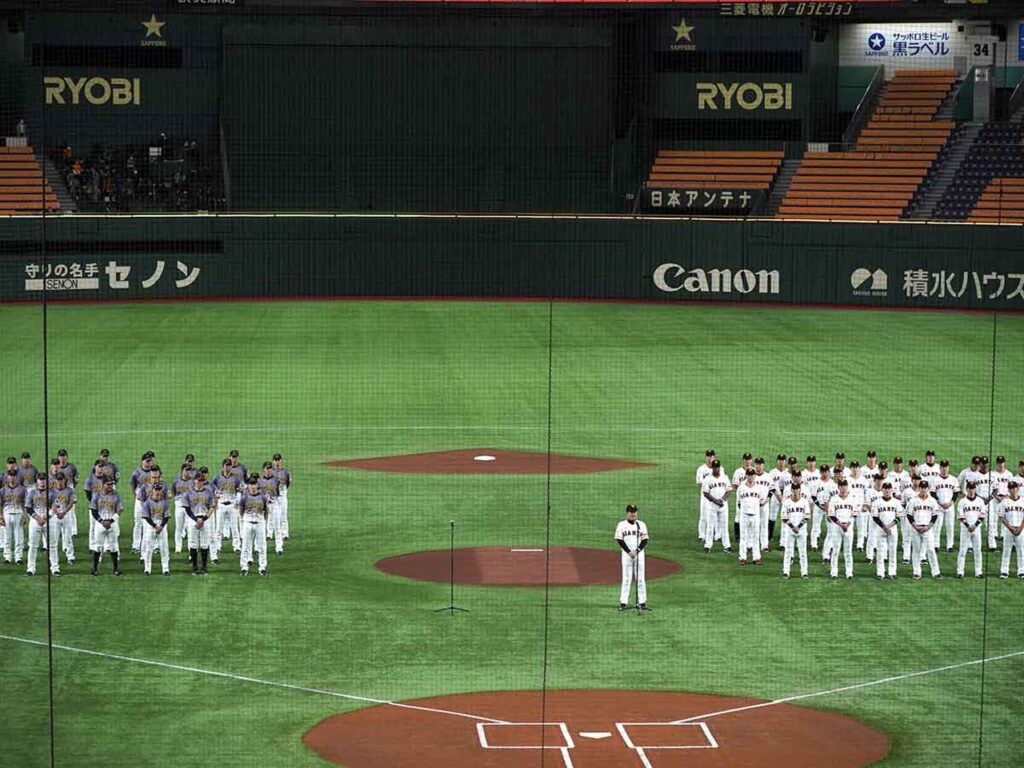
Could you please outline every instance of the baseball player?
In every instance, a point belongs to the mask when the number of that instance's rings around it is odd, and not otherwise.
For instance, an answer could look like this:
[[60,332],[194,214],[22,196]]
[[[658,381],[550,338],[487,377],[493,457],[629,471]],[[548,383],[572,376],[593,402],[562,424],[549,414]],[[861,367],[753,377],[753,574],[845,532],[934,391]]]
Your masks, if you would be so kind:
[[[263,528],[268,529],[273,526],[277,555],[283,555],[283,535],[276,532],[282,528],[279,524],[281,511],[280,494],[281,483],[279,477],[275,472],[271,462],[264,462],[262,469],[262,474],[258,479],[260,490],[267,495],[269,502],[269,507],[267,523]],[[264,535],[269,539],[265,530]]]
[[963,579],[967,551],[972,550],[976,578],[984,578],[983,565],[981,528],[985,521],[987,514],[986,504],[976,494],[976,484],[971,480],[966,480],[964,496],[959,501],[957,518],[959,522],[960,534],[960,542],[957,560],[956,573],[958,579]]
[[619,611],[626,610],[635,571],[637,587],[637,609],[647,610],[646,600],[645,557],[644,551],[649,541],[648,529],[644,522],[637,520],[638,510],[635,504],[629,504],[626,508],[626,519],[618,522],[615,532],[615,540],[621,549],[622,577]]
[[230,536],[232,544],[232,552],[238,552],[241,548],[241,541],[237,510],[237,504],[242,485],[242,481],[237,473],[233,470],[230,458],[223,459],[221,472],[214,478],[213,485],[218,502],[216,519],[217,523],[211,531],[211,555],[214,564],[218,564],[223,539]]
[[36,560],[40,545],[47,550],[51,575],[60,577],[59,560],[60,521],[52,514],[49,503],[47,477],[42,474],[38,474],[34,485],[27,489],[25,506],[29,516],[29,537],[26,575],[31,576],[35,574]]
[[[69,456],[66,449],[60,449],[57,455],[58,467],[67,479],[67,485],[73,493],[77,488],[79,472],[75,464],[69,462]],[[71,544],[71,538],[78,536],[77,511],[75,511],[71,514],[65,515],[62,531],[62,535],[66,544]]]
[[809,578],[808,569],[807,546],[807,522],[811,515],[810,502],[801,494],[801,485],[799,481],[793,481],[789,487],[790,494],[783,501],[781,513],[782,527],[780,536],[782,545],[784,549],[783,566],[783,577],[789,579],[794,547],[799,551],[801,578],[805,579]]
[[239,457],[239,451],[234,449],[229,452],[228,458],[232,474],[236,475],[239,479],[240,485],[244,488],[250,475],[246,465],[240,462]]
[[[819,477],[809,488],[813,505],[812,511],[811,548],[816,551],[819,549],[819,543],[822,531],[822,521],[827,515],[829,499],[838,492],[837,482],[831,477],[831,471],[829,465],[823,465],[819,470]],[[830,563],[831,553],[829,547],[831,539],[826,534],[824,547],[822,551],[822,563]]]
[[845,563],[845,579],[853,579],[853,553],[854,523],[859,510],[856,502],[850,494],[849,484],[840,471],[836,485],[838,491],[829,498],[827,510],[827,520],[829,524],[828,536],[831,543],[825,546],[830,554],[830,576],[832,580],[838,579],[838,570],[840,550],[842,550]]
[[955,501],[960,489],[958,479],[949,474],[949,461],[944,459],[939,464],[939,472],[929,484],[940,509],[940,516],[933,530],[932,544],[937,549],[941,547],[941,532],[944,525],[946,530],[946,552],[952,552],[954,543],[955,531],[954,519],[956,514]]
[[1008,578],[1012,552],[1016,548],[1017,560],[1017,575],[1018,579],[1024,579],[1024,501],[1019,494],[1020,486],[1017,481],[1011,480],[1008,484],[1008,495],[1001,505],[999,517],[1000,524],[1005,530],[1003,536],[1003,548],[1000,572],[1000,579]]
[[21,455],[21,464],[18,469],[21,481],[25,488],[28,489],[36,485],[36,480],[39,475],[39,471],[31,461],[31,456],[29,452],[23,452]]
[[[208,571],[208,561],[211,541],[214,528],[212,519],[217,504],[215,492],[208,484],[208,468],[200,467],[191,488],[187,491],[185,501],[185,512],[190,522],[188,529],[188,546],[193,575],[206,575]],[[207,528],[207,521],[211,521],[211,525]]]
[[[883,497],[883,483],[887,482],[879,465],[872,477],[872,484],[865,493],[865,502],[870,520],[865,549],[866,562],[873,562],[876,553],[879,528],[873,521],[873,514],[874,502]],[[891,482],[890,487],[891,494]]]
[[3,511],[1,522],[5,531],[3,555],[4,562],[9,564],[13,561],[17,565],[21,564],[24,545],[24,519],[26,495],[26,490],[22,483],[17,469],[8,469],[5,481],[0,491],[0,501]]
[[704,533],[704,553],[710,552],[716,537],[721,539],[724,551],[731,552],[729,526],[728,495],[732,490],[731,482],[721,469],[720,460],[713,458],[709,472],[701,483],[701,529]]
[[832,473],[833,480],[838,483],[840,477],[848,480],[850,475],[850,469],[845,464],[845,452],[837,452],[835,455],[835,461]]
[[979,460],[979,469],[973,474],[973,479],[976,485],[976,493],[987,505],[988,548],[993,552],[997,550],[997,537],[1001,535],[1001,526],[998,519],[998,504],[993,494],[992,480],[987,456],[981,456]]
[[770,512],[771,500],[777,489],[777,482],[773,475],[765,471],[765,459],[759,456],[755,460],[755,483],[764,490],[764,500],[759,515],[758,535],[760,549],[765,552],[769,551],[768,532],[768,527]]
[[862,473],[871,480],[873,480],[878,471],[878,465],[877,452],[874,450],[869,450],[866,455],[866,461],[862,468]]
[[[281,453],[275,453],[273,457],[273,463],[274,471],[280,482],[280,493],[279,497],[280,509],[279,520],[283,541],[289,540],[289,520],[288,513],[289,509],[288,498],[292,481],[292,477],[289,471],[283,465],[283,459]],[[283,554],[283,548],[278,546],[279,554]]]
[[[73,519],[76,515],[76,498],[74,488],[68,483],[65,473],[60,470],[54,475],[52,485],[49,491],[48,498],[51,514],[57,519],[60,532],[60,537],[68,566],[75,564],[75,554],[72,528],[67,523],[67,519]],[[53,539],[54,545],[57,539]]]
[[738,487],[737,494],[737,517],[739,521],[739,562],[741,566],[747,564],[746,553],[750,549],[754,565],[761,565],[760,534],[760,521],[761,507],[767,503],[767,490],[766,486],[758,484],[755,470],[750,469],[747,473],[745,482]]
[[267,542],[265,529],[271,506],[271,497],[261,489],[260,477],[254,473],[248,479],[247,485],[241,493],[239,504],[242,532],[240,563],[240,572],[243,576],[247,575],[253,556],[254,548],[258,559],[258,571],[260,575],[266,575],[267,565]]
[[873,538],[876,570],[876,578],[880,580],[886,576],[886,564],[888,561],[888,578],[894,581],[897,577],[897,550],[900,532],[900,523],[904,513],[904,507],[901,501],[893,496],[893,484],[887,480],[881,483],[881,494],[871,502],[871,515],[875,531]]
[[[6,467],[3,473],[3,482],[5,486],[9,472],[13,470],[18,477],[18,483],[20,486],[20,476],[17,471],[17,459],[12,456],[8,456],[6,462]],[[0,549],[6,550],[7,546],[7,528],[3,523],[3,516],[0,512]]]
[[696,469],[695,478],[696,484],[701,493],[701,498],[699,503],[698,536],[698,540],[705,540],[706,528],[706,521],[705,517],[706,507],[702,489],[703,483],[707,476],[711,474],[711,465],[716,458],[714,450],[709,449],[705,451],[704,460]]
[[[1008,496],[1008,482],[1014,479],[1012,474],[1006,469],[1006,465],[1005,457],[1000,455],[996,459],[996,464],[995,468],[990,470],[991,488],[991,501],[995,503],[998,517],[1000,507],[1002,503]],[[999,536],[1003,537],[1005,528],[999,531]]]
[[146,527],[142,550],[145,575],[151,575],[153,553],[155,549],[159,549],[161,557],[162,575],[170,575],[170,560],[167,529],[171,513],[165,485],[159,481],[151,485],[142,504],[142,516]]
[[[112,466],[104,459],[97,459],[84,485],[84,489],[87,501],[87,509],[91,509],[92,496],[102,491],[104,478],[109,478],[116,480],[116,475]],[[91,553],[98,551],[96,547],[96,521],[90,512],[88,518],[89,522],[88,537],[88,548]]]
[[[774,486],[769,501],[768,538],[769,545],[774,539],[774,533],[777,522],[781,523],[780,516],[783,502],[787,498],[792,480],[791,467],[795,467],[796,463],[795,457],[786,458],[786,454],[777,454],[777,466],[770,473],[773,478]],[[782,530],[780,526],[779,544],[782,549]]]
[[938,477],[940,473],[940,465],[936,463],[936,453],[932,450],[927,450],[925,457],[925,462],[918,467],[918,476],[929,484],[929,488],[934,492],[935,488],[935,481]]
[[978,470],[980,465],[980,456],[975,455],[971,457],[970,465],[962,470],[958,475],[958,479],[961,489],[961,493],[966,494],[966,482],[975,480],[973,476]]
[[856,551],[865,552],[869,528],[872,524],[870,520],[870,510],[867,497],[872,484],[870,479],[864,474],[858,460],[853,460],[850,465],[847,481],[849,486],[850,496],[856,506],[855,527],[855,532]]
[[96,549],[93,553],[93,565],[90,573],[96,577],[103,552],[110,552],[113,568],[113,576],[120,576],[122,572],[119,568],[119,519],[125,509],[120,495],[114,488],[114,479],[110,476],[104,476],[101,489],[92,495],[90,502],[90,513],[96,522],[95,531],[95,541]]
[[919,480],[917,495],[911,498],[906,506],[906,514],[910,521],[911,534],[911,558],[914,580],[920,580],[922,571],[921,564],[923,554],[928,560],[932,576],[935,580],[942,578],[935,549],[931,545],[931,529],[935,524],[940,514],[938,504],[931,495],[927,481]]
[[139,496],[139,486],[143,484],[149,476],[155,455],[152,451],[147,451],[142,455],[140,465],[133,472],[129,481],[134,504],[133,516],[134,520],[132,539],[132,554],[141,554],[144,523],[141,514],[141,507],[144,499]]
[[182,553],[182,542],[186,537],[186,519],[185,510],[187,493],[192,484],[194,467],[187,461],[181,465],[178,476],[172,483],[172,492],[174,496],[175,532],[174,530],[175,553]]
[[99,451],[98,461],[109,467],[111,476],[114,480],[115,484],[120,481],[120,475],[118,466],[110,459],[110,451],[104,448]]

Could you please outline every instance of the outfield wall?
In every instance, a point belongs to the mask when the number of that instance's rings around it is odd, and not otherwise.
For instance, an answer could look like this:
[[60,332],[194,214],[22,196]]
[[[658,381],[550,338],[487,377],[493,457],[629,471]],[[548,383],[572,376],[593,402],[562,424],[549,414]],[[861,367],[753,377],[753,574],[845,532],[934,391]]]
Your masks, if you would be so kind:
[[21,218],[0,221],[0,300],[21,301],[50,300],[177,298],[468,297],[684,301],[697,300],[921,308],[1024,310],[1024,240],[1019,227],[695,221],[622,218],[408,217],[382,216],[198,216],[194,217],[113,217]]

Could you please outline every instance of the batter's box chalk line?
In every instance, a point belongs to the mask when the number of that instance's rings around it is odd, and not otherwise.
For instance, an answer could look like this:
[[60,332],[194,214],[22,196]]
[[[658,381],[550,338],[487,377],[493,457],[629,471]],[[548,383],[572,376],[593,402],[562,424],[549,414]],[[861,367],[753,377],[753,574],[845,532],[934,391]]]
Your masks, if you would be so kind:
[[[614,724],[627,749],[635,751],[640,762],[644,768],[653,768],[648,751],[655,750],[711,749],[720,747],[706,722],[675,723],[671,722],[632,722]],[[510,722],[506,723],[478,722],[476,726],[480,746],[485,749],[557,749],[561,754],[565,768],[574,768],[570,752],[576,747],[571,734],[565,722],[529,723]],[[519,729],[530,729],[530,737],[536,739],[536,728],[558,728],[561,743],[529,744],[509,744],[491,743],[504,740],[496,734],[501,729],[509,736]],[[688,742],[698,738],[700,743],[660,743],[665,738],[670,738],[672,731],[688,734],[678,740]],[[644,737],[641,732],[645,729],[659,729],[658,737]],[[491,730],[491,739],[487,737]]]

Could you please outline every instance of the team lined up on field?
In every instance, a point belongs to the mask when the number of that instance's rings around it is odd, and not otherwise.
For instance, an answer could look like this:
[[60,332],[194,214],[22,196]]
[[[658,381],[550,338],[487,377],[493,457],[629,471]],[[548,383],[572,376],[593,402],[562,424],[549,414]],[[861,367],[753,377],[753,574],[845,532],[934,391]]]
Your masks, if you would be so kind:
[[996,551],[998,538],[1003,539],[1000,578],[1008,578],[1012,553],[1016,549],[1018,578],[1024,579],[1024,459],[1019,463],[1017,476],[1006,469],[1004,456],[997,457],[995,469],[990,469],[988,456],[974,456],[969,466],[953,477],[947,460],[936,462],[934,451],[928,451],[923,464],[912,458],[906,471],[901,456],[894,457],[892,469],[871,450],[863,467],[855,460],[846,466],[844,453],[836,453],[835,466],[817,466],[816,456],[808,455],[804,469],[799,469],[796,458],[778,454],[776,467],[765,472],[764,459],[744,454],[741,466],[728,476],[713,450],[708,450],[695,475],[701,493],[698,535],[708,553],[719,539],[724,550],[731,553],[728,496],[736,494],[736,514],[733,531],[739,537],[739,564],[746,565],[748,552],[756,565],[761,565],[761,552],[770,550],[777,519],[780,523],[780,544],[784,550],[782,575],[788,579],[794,553],[799,555],[802,578],[808,578],[807,546],[818,552],[825,532],[822,561],[830,565],[830,578],[838,579],[839,557],[843,555],[846,579],[853,579],[854,549],[865,553],[867,561],[875,563],[877,579],[897,578],[897,552],[901,549],[903,563],[911,565],[915,580],[921,578],[921,562],[927,559],[933,578],[942,578],[937,555],[945,526],[946,552],[953,552],[956,532],[960,532],[956,577],[963,578],[967,552],[972,552],[976,577],[983,578],[982,527],[987,527],[988,551]]
[[[153,553],[159,551],[163,575],[170,574],[169,530],[173,519],[175,552],[179,554],[185,541],[193,575],[207,574],[209,561],[218,564],[224,538],[231,538],[232,550],[240,554],[240,570],[245,575],[256,557],[261,576],[267,572],[267,539],[274,539],[277,555],[282,555],[289,536],[287,497],[292,478],[279,453],[262,465],[262,473],[250,473],[234,449],[211,480],[208,467],[196,467],[194,455],[188,454],[173,480],[165,478],[151,451],[145,452],[129,480],[133,504],[132,553],[138,555],[147,576],[151,573]],[[10,456],[0,492],[0,540],[5,564],[21,564],[27,536],[28,556],[25,574],[34,575],[39,548],[47,550],[51,574],[60,576],[59,556],[62,551],[69,566],[75,563],[74,538],[78,535],[77,502],[78,470],[62,449],[44,476],[32,463],[30,453],[23,452],[20,463]],[[120,520],[125,506],[117,487],[121,473],[104,448],[83,484],[89,516],[88,548],[92,556],[92,574],[97,576],[102,555],[109,553],[115,575],[120,575]]]

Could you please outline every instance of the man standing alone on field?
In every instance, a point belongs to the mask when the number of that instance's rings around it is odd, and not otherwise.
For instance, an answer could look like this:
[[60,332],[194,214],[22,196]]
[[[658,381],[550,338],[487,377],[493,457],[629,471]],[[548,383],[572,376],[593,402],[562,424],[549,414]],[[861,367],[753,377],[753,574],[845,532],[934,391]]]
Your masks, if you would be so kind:
[[637,586],[637,609],[647,611],[647,598],[645,574],[645,557],[644,552],[649,540],[647,525],[637,519],[638,510],[635,504],[629,504],[626,508],[626,518],[618,523],[615,533],[615,539],[621,550],[622,578],[619,611],[626,610],[629,599],[632,581],[635,575]]

